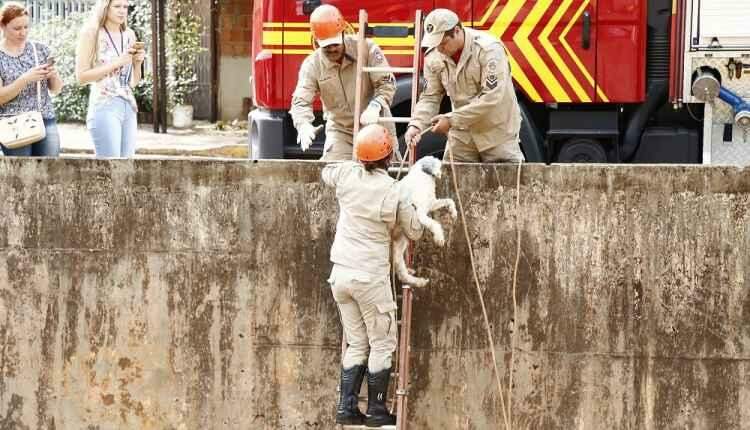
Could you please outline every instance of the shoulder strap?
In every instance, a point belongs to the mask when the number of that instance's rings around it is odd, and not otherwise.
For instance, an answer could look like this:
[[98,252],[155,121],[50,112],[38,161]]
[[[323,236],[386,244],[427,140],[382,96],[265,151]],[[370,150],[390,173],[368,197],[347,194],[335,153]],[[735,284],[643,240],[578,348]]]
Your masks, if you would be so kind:
[[[37,107],[40,112],[41,112],[42,108],[41,103],[41,85],[40,81],[36,81],[37,91]],[[30,41],[34,55],[35,62],[35,66],[39,66],[39,62],[37,49],[35,44],[33,43],[35,42]]]

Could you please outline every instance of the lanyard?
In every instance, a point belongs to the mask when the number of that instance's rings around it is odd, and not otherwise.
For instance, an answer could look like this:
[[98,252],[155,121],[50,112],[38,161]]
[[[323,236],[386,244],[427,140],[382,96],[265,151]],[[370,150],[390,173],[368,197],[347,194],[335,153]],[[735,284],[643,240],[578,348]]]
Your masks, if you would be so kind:
[[118,51],[115,43],[110,33],[105,26],[104,29],[110,41],[113,48],[119,57],[124,51],[124,36],[121,31],[120,33],[121,37],[121,49]]
[[[120,32],[121,40],[121,47],[119,51],[118,50],[112,36],[106,27],[103,27],[111,43],[112,48],[113,48],[118,56],[122,55],[124,52],[124,36],[122,32]],[[123,82],[123,76],[121,71],[119,77],[121,86],[126,86],[129,80],[131,67],[130,65],[127,69],[125,77]]]

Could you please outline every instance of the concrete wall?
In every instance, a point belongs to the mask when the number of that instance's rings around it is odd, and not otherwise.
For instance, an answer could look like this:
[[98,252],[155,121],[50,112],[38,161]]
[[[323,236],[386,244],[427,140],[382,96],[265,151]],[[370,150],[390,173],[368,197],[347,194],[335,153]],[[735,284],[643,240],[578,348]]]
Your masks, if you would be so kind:
[[[16,160],[0,158],[0,331],[0,429],[331,429],[337,386],[340,325],[325,281],[336,213],[333,194],[319,185],[319,164],[291,162]],[[522,176],[522,244],[515,319],[511,297],[511,278],[515,254],[515,166],[460,167],[460,182],[504,382],[513,368],[512,417],[514,429],[750,429],[750,213],[750,171],[731,168],[673,167],[525,166]],[[437,250],[424,241],[417,246],[419,272],[433,279],[432,288],[416,291],[410,424],[412,429],[500,429],[504,423],[460,223],[448,228],[448,247]],[[439,195],[452,195],[447,178],[440,185]],[[509,346],[513,335],[517,346],[511,363]]]

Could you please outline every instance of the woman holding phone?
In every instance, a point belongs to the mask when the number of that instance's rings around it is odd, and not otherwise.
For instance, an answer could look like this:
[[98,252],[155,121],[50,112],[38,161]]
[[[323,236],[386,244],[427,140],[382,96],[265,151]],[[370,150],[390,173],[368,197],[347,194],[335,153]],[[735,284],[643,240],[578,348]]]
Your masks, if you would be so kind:
[[29,24],[29,12],[22,3],[12,2],[5,2],[0,10],[0,28],[3,37],[0,41],[0,116],[15,115],[32,111],[40,111],[45,125],[46,137],[39,141],[23,147],[13,149],[2,147],[2,151],[5,155],[16,156],[59,156],[60,141],[56,123],[55,114],[51,101],[50,94],[55,95],[61,91],[63,84],[53,65],[54,61],[47,46],[28,40]]
[[141,79],[141,66],[145,57],[144,45],[137,41],[135,33],[126,26],[128,7],[128,0],[97,0],[89,24],[83,28],[80,34],[76,56],[76,77],[80,84],[91,84],[87,118],[87,126],[93,139],[97,158],[130,157],[135,153],[135,144],[137,128],[137,107],[133,89]]

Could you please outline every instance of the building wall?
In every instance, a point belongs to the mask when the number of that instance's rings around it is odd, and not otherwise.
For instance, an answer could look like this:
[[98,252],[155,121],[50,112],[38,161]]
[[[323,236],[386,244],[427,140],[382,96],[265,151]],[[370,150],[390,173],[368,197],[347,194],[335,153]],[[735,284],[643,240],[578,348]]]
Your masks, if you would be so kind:
[[[331,429],[341,348],[339,318],[326,283],[337,212],[333,191],[320,185],[320,162],[290,162],[31,159],[0,158],[0,334],[0,422],[3,428],[120,429]],[[511,398],[510,419],[512,429],[750,429],[750,186],[750,170],[724,167],[524,166],[520,178],[520,212],[516,206],[516,165],[460,166],[457,174],[503,385],[503,402]],[[415,266],[432,284],[414,292],[409,429],[497,429],[506,428],[462,225],[437,214],[446,229],[447,246],[438,249],[426,239],[417,243]],[[455,198],[447,171],[438,185],[438,195]],[[518,227],[521,233],[515,307],[512,298]],[[513,389],[507,392],[508,376],[513,374]]]
[[252,34],[252,12],[253,4],[252,0],[221,0],[219,4],[219,77],[219,117],[224,120],[243,119],[243,99],[249,97],[250,93],[249,79],[251,72],[250,45]]

